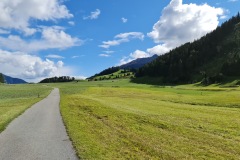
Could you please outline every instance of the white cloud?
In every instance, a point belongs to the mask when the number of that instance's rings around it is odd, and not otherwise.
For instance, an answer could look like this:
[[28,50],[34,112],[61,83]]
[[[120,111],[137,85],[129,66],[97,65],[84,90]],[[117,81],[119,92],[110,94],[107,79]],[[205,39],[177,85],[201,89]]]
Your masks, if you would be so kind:
[[0,47],[6,49],[16,51],[31,52],[35,52],[43,50],[52,49],[65,49],[70,47],[82,45],[83,41],[77,38],[71,36],[63,31],[61,27],[54,26],[52,27],[44,27],[42,28],[41,39],[39,40],[34,40],[28,41],[24,40],[19,36],[10,35],[6,38],[4,37],[0,37]]
[[100,57],[110,57],[110,55],[108,54],[99,54]]
[[220,15],[220,19],[227,19],[229,17],[225,15],[222,15],[221,17]]
[[73,59],[81,57],[79,56],[72,56],[71,58]]
[[144,58],[149,57],[149,54],[143,51],[137,50],[136,51],[130,54],[130,57],[134,58],[132,59]]
[[98,19],[99,15],[100,17],[101,11],[98,9],[95,10],[97,11],[90,12],[92,13],[88,16],[84,16],[83,19],[86,20],[88,19],[93,20],[94,19]]
[[115,53],[115,51],[111,51],[107,50],[109,51],[103,51],[104,53],[109,54]]
[[1,28],[10,29],[16,29],[21,31],[25,33],[25,35],[30,35],[35,34],[36,30],[30,27],[29,21],[33,19],[37,20],[46,21],[52,20],[52,21],[63,18],[69,18],[73,17],[73,15],[69,13],[69,12],[65,5],[62,5],[59,0],[1,0],[0,3],[0,8],[1,12],[0,17],[0,26]]
[[121,59],[119,65],[122,65],[130,62],[134,60],[140,58],[144,58],[152,56],[148,53],[143,51],[137,50],[135,52],[131,53],[128,57],[126,56]]
[[120,66],[128,63],[134,60],[135,59],[130,58],[126,56],[125,56],[120,60],[119,64],[116,65],[119,66]]
[[82,76],[71,76],[73,77],[77,80],[84,80],[88,77]]
[[129,20],[123,17],[121,19],[123,23],[127,23],[128,21]]
[[42,39],[49,43],[49,46],[47,47],[51,48],[51,45],[54,48],[60,48],[62,49],[74,46],[79,45],[80,41],[78,38],[74,38],[70,36],[70,35],[66,33],[62,30],[52,27],[47,27],[49,28],[44,28],[42,34]]
[[140,32],[130,32],[126,33],[122,33],[115,36],[115,38],[124,39],[131,39],[129,38],[133,39],[137,39],[144,40],[144,34]]
[[171,47],[172,46],[166,46],[166,44],[160,44],[162,45],[158,45],[152,48],[147,49],[147,53],[148,51],[149,55],[153,56],[152,55],[158,54],[156,55],[162,55],[168,52]]
[[116,40],[106,41],[101,42],[104,44],[100,45],[98,46],[106,49],[107,49],[111,47],[112,46],[116,46],[121,44],[122,43],[128,42],[132,39],[137,39],[144,40],[144,34],[140,32],[130,32],[126,33],[123,33],[119,34],[114,37],[115,39]]
[[68,24],[72,26],[76,25],[75,24],[75,22],[73,21],[69,21]]
[[147,34],[159,45],[153,47],[146,50],[146,52],[137,50],[129,55],[124,57],[120,60],[120,64],[124,64],[129,62],[138,58],[149,57],[155,54],[162,55],[170,51],[170,50],[187,42],[190,42],[196,40],[213,30],[218,26],[219,22],[219,18],[226,18],[224,14],[225,11],[221,8],[212,7],[207,4],[197,5],[192,3],[188,4],[183,4],[182,0],[171,0],[169,5],[163,9],[162,14],[159,21],[153,26],[153,31]]
[[59,55],[51,54],[44,57],[46,57],[46,58],[59,59],[64,59],[65,57]]
[[100,57],[110,57],[112,53],[116,52],[114,51],[106,50],[108,51],[101,51],[105,54],[99,54]]
[[98,46],[106,49],[107,49],[111,47],[112,46],[116,46],[122,44],[120,43],[128,42],[128,40],[124,39],[121,39],[117,40],[105,41],[101,42],[104,44]]
[[28,81],[38,82],[40,80],[44,78],[53,76],[70,75],[72,74],[72,69],[68,67],[65,67],[63,62],[61,61],[56,62],[56,63],[48,59],[44,60],[39,57],[25,53],[21,52],[11,52],[0,50],[0,60],[1,72],[7,75],[24,79]]
[[73,59],[83,57],[86,55],[77,55],[75,56],[70,57]]
[[[193,3],[187,4],[183,4],[181,0],[172,0],[168,6],[163,9],[162,14],[159,21],[153,26],[153,31],[147,34],[152,38],[155,42],[160,44],[151,49],[148,49],[149,52],[160,54],[163,54],[163,51],[167,52],[168,51],[187,42],[193,41],[203,36],[213,30],[218,26],[219,22],[219,16],[223,16],[221,17],[224,18],[224,11],[222,8],[218,8],[212,7],[207,4],[198,5]],[[157,49],[162,49],[158,51]]]
[[228,2],[237,2],[239,0],[228,0]]
[[[27,81],[32,81],[36,82],[44,78],[54,76],[73,75],[74,68],[65,66],[61,60],[57,62],[48,59],[63,59],[64,57],[52,54],[46,56],[47,59],[43,59],[38,56],[30,54],[29,53],[39,54],[39,51],[51,49],[59,49],[61,50],[75,46],[79,46],[83,44],[83,41],[66,33],[65,28],[58,26],[53,26],[49,23],[45,23],[47,21],[51,21],[55,24],[60,19],[67,19],[73,17],[65,5],[61,4],[65,1],[63,0],[0,0],[0,34],[2,34],[0,37],[0,64],[1,72],[14,77],[18,77],[26,80]],[[74,21],[68,21],[70,25],[74,25]],[[43,22],[49,26],[40,26]]]

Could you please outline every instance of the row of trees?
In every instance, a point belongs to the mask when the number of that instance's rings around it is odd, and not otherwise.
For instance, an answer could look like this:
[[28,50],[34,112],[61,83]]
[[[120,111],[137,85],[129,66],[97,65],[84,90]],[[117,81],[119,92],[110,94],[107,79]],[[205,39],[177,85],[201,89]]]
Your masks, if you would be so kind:
[[90,81],[95,81],[110,80],[117,79],[128,78],[132,78],[134,77],[134,73],[130,72],[127,70],[122,70],[118,75],[112,74],[99,77],[96,77],[92,79],[87,79]]
[[66,76],[60,76],[62,77],[57,77],[47,78],[39,82],[40,83],[50,83],[65,82],[70,82],[75,80],[75,78],[74,77]]
[[[107,69],[106,69],[99,73],[94,75],[95,76],[92,76],[88,78],[87,79],[91,81],[92,80],[96,80],[96,77],[101,77],[101,80],[114,79],[116,79],[116,75],[115,77],[114,74],[114,73],[118,72],[119,70],[121,74],[124,74],[123,78],[125,76],[131,76],[128,74],[131,74],[131,72],[134,73],[136,73],[136,69],[122,69],[119,67],[111,67]],[[107,76],[107,74],[109,78],[103,77],[101,76]],[[120,74],[117,78],[120,78],[121,77]]]
[[106,69],[99,73],[94,75],[95,76],[92,76],[88,78],[89,80],[93,79],[98,76],[102,76],[111,74],[116,72],[120,70],[120,68],[118,67],[111,67],[107,69]]
[[178,83],[186,83],[194,81],[194,78],[199,77],[206,78],[200,75],[203,71],[206,77],[214,77],[221,74],[232,76],[240,75],[240,70],[239,72],[240,64],[240,16],[239,14],[236,16],[231,18],[231,19],[224,23],[214,31],[210,33],[198,40],[191,43],[187,43],[175,49],[164,55],[160,56],[152,62],[139,69],[136,75],[138,77],[146,76],[155,77],[163,77],[163,82]]

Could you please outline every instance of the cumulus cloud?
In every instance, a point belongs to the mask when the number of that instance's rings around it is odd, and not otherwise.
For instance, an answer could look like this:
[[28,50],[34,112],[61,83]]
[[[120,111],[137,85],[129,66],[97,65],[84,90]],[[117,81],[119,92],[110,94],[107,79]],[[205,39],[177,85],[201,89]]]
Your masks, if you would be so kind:
[[141,58],[145,58],[150,56],[150,54],[146,52],[138,50],[136,50],[136,51],[130,54],[130,56],[126,57],[128,56],[123,57],[120,61],[119,65],[122,65],[130,62],[136,59]]
[[59,0],[7,0],[1,0],[0,3],[0,8],[1,12],[0,17],[0,26],[1,28],[10,29],[14,29],[19,30],[25,33],[25,35],[31,35],[35,33],[36,31],[35,29],[31,28],[31,25],[29,23],[30,20],[33,19],[44,21],[55,20],[63,18],[69,18],[73,17],[73,15],[69,13],[69,12],[65,5],[62,5]]
[[[153,56],[155,54],[162,55],[179,46],[187,42],[190,42],[200,38],[201,37],[212,31],[217,27],[219,23],[219,19],[225,18],[224,11],[222,8],[218,8],[212,7],[207,4],[198,5],[193,3],[187,4],[183,4],[183,0],[171,0],[170,4],[163,9],[162,14],[159,20],[153,27],[153,31],[147,35],[154,40],[154,42],[159,44],[151,48],[147,48],[146,52],[137,50],[126,57],[124,57],[120,60],[120,64],[124,64],[138,58],[147,57]],[[136,55],[143,55],[139,56]]]
[[62,30],[54,27],[46,27],[48,28],[44,28],[42,34],[42,39],[49,43],[49,45],[48,47],[52,46],[54,48],[60,48],[62,49],[78,45],[80,45],[82,41],[77,38],[75,38],[66,33]]
[[37,40],[27,41],[22,39],[20,36],[10,35],[7,37],[0,37],[0,47],[6,49],[14,51],[33,52],[35,52],[48,49],[65,49],[70,47],[82,45],[83,41],[68,34],[63,31],[61,27],[52,26],[54,27],[44,27],[42,28],[41,39]]
[[123,17],[121,19],[123,23],[127,23],[128,21],[129,20]]
[[101,46],[100,44],[99,47],[101,47],[107,49],[111,47],[112,46],[116,46],[126,42],[128,42],[132,39],[137,39],[144,40],[144,34],[140,32],[130,32],[126,33],[123,33],[119,34],[114,37],[114,40],[107,41],[103,41]]
[[[56,22],[60,19],[67,19],[73,17],[73,16],[66,7],[66,6],[62,4],[65,1],[61,0],[0,0],[0,7],[1,12],[0,17],[0,60],[1,72],[8,75],[21,78],[27,81],[36,82],[46,77],[68,75],[73,75],[74,68],[65,66],[62,60],[56,60],[65,58],[59,55],[51,54],[46,56],[46,60],[32,53],[39,55],[41,50],[55,49],[59,49],[61,50],[75,46],[79,46],[83,44],[83,41],[66,33],[64,27],[56,26],[51,26],[50,23],[44,23],[49,26],[39,26],[44,21],[49,21]],[[74,21],[68,21],[70,25],[74,25]]]
[[34,55],[30,55],[26,53],[20,52],[10,52],[2,50],[0,50],[0,60],[1,72],[8,75],[25,79],[25,80],[30,81],[38,82],[40,79],[53,76],[67,75],[71,75],[73,73],[72,72],[71,68],[65,67],[63,62],[61,61],[55,62],[48,59],[44,60],[39,57]]
[[149,54],[143,51],[137,50],[136,51],[130,54],[130,57],[134,58],[132,59],[144,58],[149,57]]
[[84,16],[83,19],[85,20],[90,19],[91,20],[98,19],[99,15],[100,17],[101,11],[98,9],[95,10],[97,11],[90,12],[92,13],[88,16]]
[[[152,38],[155,42],[160,44],[152,49],[148,50],[156,52],[156,48],[162,49],[168,51],[187,42],[196,40],[213,30],[218,26],[219,22],[219,17],[224,15],[224,11],[222,8],[218,8],[212,7],[207,4],[198,5],[193,3],[187,4],[183,4],[182,0],[172,0],[168,6],[163,9],[162,14],[159,21],[153,26],[153,31],[147,35]],[[163,54],[160,50],[158,54]]]
[[167,44],[163,44],[155,46],[152,48],[147,49],[147,53],[149,53],[149,56],[156,55],[154,54],[158,55],[162,55],[168,52],[172,47],[170,46],[165,45]]

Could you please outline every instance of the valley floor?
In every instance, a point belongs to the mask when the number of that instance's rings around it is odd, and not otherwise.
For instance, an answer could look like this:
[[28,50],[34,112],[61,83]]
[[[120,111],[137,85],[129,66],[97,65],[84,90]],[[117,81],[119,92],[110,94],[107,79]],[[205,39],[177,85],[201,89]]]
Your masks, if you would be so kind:
[[240,88],[223,88],[214,86],[204,87],[199,87],[192,85],[170,87],[166,86],[160,86],[140,85],[131,83],[127,80],[117,80],[115,81],[87,82],[56,84],[52,85],[60,87],[61,94],[61,112],[70,137],[71,138],[79,156],[83,159],[238,159],[240,156]]
[[0,85],[0,132],[4,129],[10,121],[26,110],[30,106],[48,95],[54,86],[60,88],[61,100],[60,105],[61,113],[69,135],[77,152],[78,156],[82,159],[240,159],[240,88],[235,86],[231,88],[213,85],[206,87],[202,87],[195,85],[171,86],[156,86],[130,83],[129,80],[113,80],[109,81],[85,82],[77,82],[41,85],[28,84],[22,85]]

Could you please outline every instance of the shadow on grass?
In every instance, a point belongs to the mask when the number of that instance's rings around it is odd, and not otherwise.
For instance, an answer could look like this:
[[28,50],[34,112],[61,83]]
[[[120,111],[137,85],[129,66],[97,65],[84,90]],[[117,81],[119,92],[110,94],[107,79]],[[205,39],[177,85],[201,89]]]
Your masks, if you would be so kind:
[[139,78],[132,78],[130,81],[130,82],[138,84],[143,84],[152,85],[156,87],[172,86],[175,86],[180,84],[166,83],[162,77],[141,77]]
[[218,83],[219,82],[208,84],[204,84],[200,82],[194,83],[185,83],[181,82],[175,83],[169,83],[164,80],[164,78],[160,77],[141,77],[137,78],[132,78],[131,81],[132,83],[143,84],[153,85],[157,87],[172,86],[181,85],[192,84],[197,87],[205,87],[212,86],[224,88],[224,87],[231,88],[235,88],[240,86],[240,77],[226,77],[222,82]]

